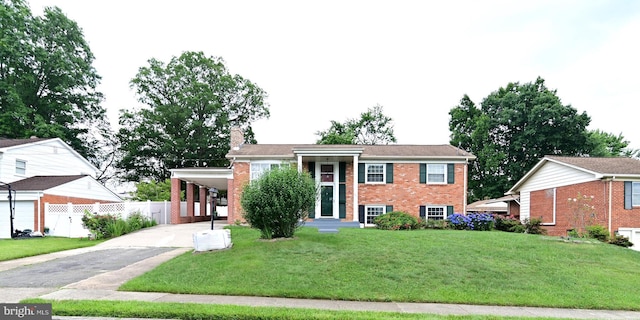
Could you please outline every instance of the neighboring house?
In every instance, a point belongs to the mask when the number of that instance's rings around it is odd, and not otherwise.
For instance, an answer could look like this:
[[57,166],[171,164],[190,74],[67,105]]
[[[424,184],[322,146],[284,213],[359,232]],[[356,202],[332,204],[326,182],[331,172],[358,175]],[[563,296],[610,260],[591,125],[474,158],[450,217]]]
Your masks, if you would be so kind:
[[[243,221],[243,213],[240,201],[243,186],[275,166],[283,164],[293,164],[300,170],[308,171],[320,186],[319,197],[310,218],[314,219],[331,218],[346,221],[358,221],[365,226],[372,225],[375,217],[389,211],[403,211],[425,219],[444,219],[453,212],[464,213],[466,208],[468,162],[475,159],[474,155],[449,145],[354,145],[282,144],[242,144],[243,138],[240,130],[232,130],[232,145],[227,157],[232,163],[231,168],[216,168],[218,174],[207,174],[207,169],[172,169],[172,206],[177,198],[181,181],[187,181],[187,203],[194,202],[188,198],[194,193],[196,185],[200,187],[200,199],[206,199],[206,190],[217,180],[217,189],[226,185],[228,200],[228,222]],[[187,222],[179,214],[172,210],[172,223]]]
[[467,205],[467,213],[492,213],[519,218],[519,198],[516,196],[507,195],[509,196],[499,197],[501,198],[482,200],[471,203]]
[[12,197],[15,202],[15,207],[13,227],[20,230],[27,229],[43,232],[46,225],[43,207],[45,202],[52,203],[71,203],[80,204],[121,201],[119,197],[94,179],[98,169],[58,138],[48,139],[32,138],[34,139],[0,139],[0,197],[0,238],[11,238],[7,184],[16,192]]
[[[89,204],[121,201],[117,194],[106,188],[92,177],[84,175],[74,175],[72,176],[38,176],[25,179],[12,183],[12,189],[17,190],[15,194],[15,218],[13,222],[13,227],[20,230],[29,229],[44,233],[44,227],[53,227],[46,224],[44,207],[45,203],[54,204]],[[4,218],[0,224],[0,238],[10,238],[8,219]],[[7,201],[0,202],[3,207],[0,212],[6,212]],[[6,199],[6,191],[2,190],[0,196]]]
[[608,229],[611,234],[639,234],[635,241],[640,244],[640,160],[629,158],[602,158],[546,156],[508,191],[506,195],[520,195],[520,216],[522,220],[529,218],[541,218],[543,224],[550,235],[564,236],[571,230],[588,225],[600,225]]

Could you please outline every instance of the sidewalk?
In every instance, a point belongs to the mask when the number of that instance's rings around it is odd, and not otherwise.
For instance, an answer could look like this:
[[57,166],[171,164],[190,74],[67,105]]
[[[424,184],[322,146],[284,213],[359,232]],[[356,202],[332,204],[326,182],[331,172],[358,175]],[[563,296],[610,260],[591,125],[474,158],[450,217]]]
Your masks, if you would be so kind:
[[[103,300],[200,303],[205,304],[300,308],[332,310],[376,311],[410,313],[420,313],[440,315],[481,315],[566,318],[579,319],[640,319],[640,312],[620,311],[522,307],[464,305],[454,304],[344,301],[327,300],[239,296],[199,295],[116,291],[121,284],[143,273],[176,256],[193,250],[192,233],[208,229],[206,222],[183,225],[160,226],[108,241],[93,247],[73,250],[4,262],[0,262],[0,276],[2,271],[20,267],[93,251],[118,248],[147,247],[170,247],[174,249],[134,263],[120,269],[103,273],[57,288],[0,288],[0,302],[15,303],[27,298],[39,298],[55,300]],[[54,315],[53,319],[116,319],[109,318],[64,317]],[[215,229],[222,228],[224,224],[218,223]]]

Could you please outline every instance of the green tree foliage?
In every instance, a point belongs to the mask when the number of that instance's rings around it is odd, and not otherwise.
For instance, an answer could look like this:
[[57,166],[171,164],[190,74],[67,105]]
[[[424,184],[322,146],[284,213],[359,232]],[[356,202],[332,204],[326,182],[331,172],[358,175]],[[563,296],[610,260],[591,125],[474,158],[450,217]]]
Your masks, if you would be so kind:
[[451,144],[473,153],[477,158],[470,168],[469,192],[471,201],[486,198],[493,198],[501,196],[545,155],[588,155],[590,151],[589,138],[586,128],[590,122],[590,117],[585,113],[578,113],[576,109],[568,105],[563,105],[555,90],[551,90],[546,87],[543,79],[539,78],[535,82],[522,84],[518,83],[510,83],[505,87],[493,92],[483,100],[479,109],[466,95],[461,100],[459,105],[451,109],[449,113],[451,117],[449,125],[451,133]]
[[629,141],[625,140],[622,134],[615,135],[611,133],[604,132],[600,130],[592,130],[588,132],[588,143],[591,150],[588,156],[597,157],[616,157],[620,156],[627,157],[633,157],[638,155],[638,150],[628,149]]
[[302,221],[307,218],[308,212],[315,204],[318,190],[314,180],[307,172],[298,172],[294,166],[283,165],[282,167],[272,169],[260,177],[245,186],[241,198],[241,204],[244,211],[244,218],[252,227],[260,230],[262,239],[278,238],[292,238],[296,229],[302,225]]
[[100,78],[93,66],[94,57],[77,23],[71,20],[57,7],[45,8],[43,16],[34,18],[25,0],[0,0],[0,136],[8,138],[27,138],[34,136],[45,138],[60,138],[99,168],[109,158],[104,153],[105,147],[114,141],[107,138],[112,136],[105,109],[100,106],[103,96],[96,88]]
[[331,121],[331,127],[324,131],[315,132],[320,137],[316,144],[366,144],[370,145],[396,143],[396,140],[393,129],[393,121],[390,117],[383,115],[383,106],[377,105],[360,114],[360,119],[349,119],[342,123],[335,121]]
[[[135,184],[136,188],[132,195],[132,200],[137,201],[171,201],[171,180],[167,179],[161,182],[152,181],[148,182],[139,182]],[[181,199],[185,198],[184,197],[184,191],[182,191]]]
[[120,169],[120,177],[128,181],[139,181],[146,177],[157,181],[163,181],[169,177],[169,168],[227,166],[229,161],[224,158],[229,149],[231,127],[241,127],[245,134],[245,142],[256,143],[251,125],[255,121],[269,116],[268,106],[265,101],[268,94],[255,84],[239,75],[230,74],[226,67],[222,58],[205,56],[202,52],[184,52],[178,57],[173,57],[168,64],[155,59],[150,59],[147,66],[140,68],[136,76],[131,81],[131,87],[137,92],[138,100],[147,107],[131,112],[122,110],[119,121],[121,128],[117,135],[121,145],[120,150],[122,157],[116,162],[116,167]]

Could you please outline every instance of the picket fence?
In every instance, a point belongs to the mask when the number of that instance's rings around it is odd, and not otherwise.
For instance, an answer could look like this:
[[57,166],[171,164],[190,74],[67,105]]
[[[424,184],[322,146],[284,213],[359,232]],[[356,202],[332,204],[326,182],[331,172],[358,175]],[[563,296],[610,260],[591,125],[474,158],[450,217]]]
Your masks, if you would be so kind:
[[[48,230],[48,235],[74,238],[77,237],[87,237],[90,231],[83,226],[82,219],[85,212],[103,215],[107,214],[119,216],[125,220],[130,214],[138,212],[147,218],[155,220],[159,224],[170,224],[170,201],[156,202],[148,201],[146,202],[95,203],[93,204],[52,204],[44,203],[45,226]],[[181,202],[181,215],[186,216],[186,202]],[[194,203],[195,214],[199,216],[199,203]]]

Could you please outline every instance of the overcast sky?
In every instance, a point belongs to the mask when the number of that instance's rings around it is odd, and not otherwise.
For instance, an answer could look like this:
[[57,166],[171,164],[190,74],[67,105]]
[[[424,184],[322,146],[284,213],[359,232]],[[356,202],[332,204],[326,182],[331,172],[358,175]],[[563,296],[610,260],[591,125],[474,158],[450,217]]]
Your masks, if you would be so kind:
[[271,117],[256,123],[254,129],[259,143],[316,143],[316,131],[328,129],[331,120],[343,121],[354,117],[379,103],[394,121],[396,138],[400,144],[445,144],[449,143],[448,113],[466,93],[478,105],[487,95],[510,82],[530,83],[540,75],[550,89],[556,89],[561,101],[592,117],[590,128],[623,135],[634,148],[640,148],[638,106],[640,87],[640,1],[629,0],[523,1],[274,1],[141,1],[29,0],[33,13],[40,16],[44,6],[57,6],[82,28],[96,59],[94,64],[102,79],[99,90],[105,94],[104,105],[113,124],[117,124],[118,110],[135,108],[138,104],[129,82],[149,58],[156,58],[165,61],[186,51],[203,51],[206,55],[222,57],[231,73],[240,74],[267,91]]

